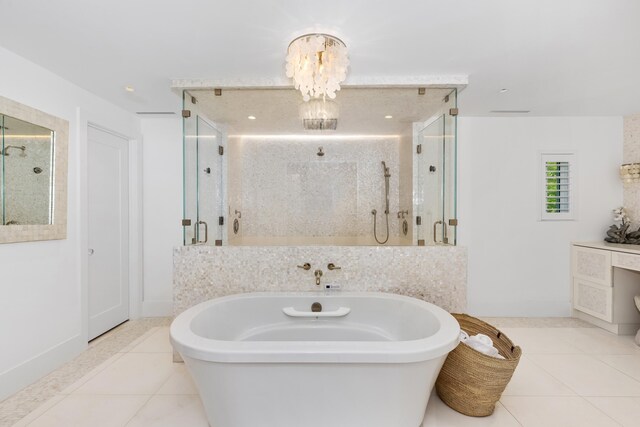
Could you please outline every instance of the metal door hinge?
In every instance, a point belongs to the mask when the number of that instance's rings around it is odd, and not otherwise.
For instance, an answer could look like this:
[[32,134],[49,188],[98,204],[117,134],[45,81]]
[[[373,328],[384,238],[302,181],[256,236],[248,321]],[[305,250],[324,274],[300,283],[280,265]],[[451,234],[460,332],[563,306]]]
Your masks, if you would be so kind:
[[222,146],[218,146],[218,151],[219,155],[223,155],[224,153],[224,147]]
[[418,246],[425,246],[425,240],[423,239],[418,239]]
[[418,144],[417,147],[417,154],[421,154],[422,152],[422,144]]
[[220,226],[224,225],[224,218],[223,216],[219,216],[218,221],[218,222]]
[[222,96],[222,90],[221,88],[217,88],[213,90],[215,91],[214,92],[215,96]]
[[452,116],[457,116],[459,112],[458,108],[452,108],[449,110],[449,114]]
[[182,219],[181,223],[183,227],[184,226],[191,226],[192,222],[191,224],[191,219]]
[[190,118],[191,116],[191,111],[189,110],[182,110],[182,117],[185,118]]
[[449,226],[457,226],[459,225],[458,220],[459,219],[449,219],[448,224],[449,222]]
[[422,221],[422,220],[421,216],[416,216],[416,225],[421,225]]
[[421,95],[425,95],[426,91],[426,88],[422,87],[420,88],[418,88],[418,94]]
[[222,240],[215,240],[215,246],[222,246]]

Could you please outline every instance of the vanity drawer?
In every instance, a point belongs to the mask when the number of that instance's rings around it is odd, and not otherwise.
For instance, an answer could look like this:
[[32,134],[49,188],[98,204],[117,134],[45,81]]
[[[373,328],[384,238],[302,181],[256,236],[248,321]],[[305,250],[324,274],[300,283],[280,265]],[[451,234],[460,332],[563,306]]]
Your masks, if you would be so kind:
[[640,271],[640,255],[630,254],[626,253],[614,252],[612,254],[612,264],[614,267],[618,267],[630,270]]
[[572,274],[574,278],[583,280],[609,287],[612,286],[612,260],[611,251],[588,248],[574,245],[572,248]]
[[588,281],[580,279],[574,279],[573,284],[573,308],[600,319],[611,323],[613,319],[613,288]]

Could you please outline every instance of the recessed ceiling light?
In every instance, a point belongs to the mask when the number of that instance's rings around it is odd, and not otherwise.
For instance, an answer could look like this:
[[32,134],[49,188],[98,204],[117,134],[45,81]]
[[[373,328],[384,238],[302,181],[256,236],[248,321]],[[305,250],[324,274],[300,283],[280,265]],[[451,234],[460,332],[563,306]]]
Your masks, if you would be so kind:
[[134,92],[135,90],[135,88],[131,86],[126,86],[124,87],[125,91],[130,92]]
[[252,115],[249,115],[247,118],[250,120],[256,120],[256,117]]
[[391,119],[394,117],[391,115],[385,115],[385,119]]
[[505,93],[509,91],[509,89],[505,88],[501,88],[499,92],[501,93]]

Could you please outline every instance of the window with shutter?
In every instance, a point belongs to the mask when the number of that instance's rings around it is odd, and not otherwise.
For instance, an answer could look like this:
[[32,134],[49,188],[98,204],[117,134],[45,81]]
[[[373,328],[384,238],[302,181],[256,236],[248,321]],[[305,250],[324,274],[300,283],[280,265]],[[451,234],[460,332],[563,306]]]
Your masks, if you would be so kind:
[[542,177],[541,220],[570,220],[575,219],[575,210],[576,188],[574,180],[575,174],[575,155],[572,153],[541,153],[541,175]]

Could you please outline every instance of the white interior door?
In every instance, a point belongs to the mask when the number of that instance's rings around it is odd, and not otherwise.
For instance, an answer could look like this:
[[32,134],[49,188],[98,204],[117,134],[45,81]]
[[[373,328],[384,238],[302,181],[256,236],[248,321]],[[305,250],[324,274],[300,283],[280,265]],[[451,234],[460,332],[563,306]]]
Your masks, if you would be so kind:
[[128,140],[103,130],[88,126],[88,224],[89,260],[88,265],[89,339],[92,339],[129,319],[128,241],[129,227],[128,220],[129,214],[128,197]]

